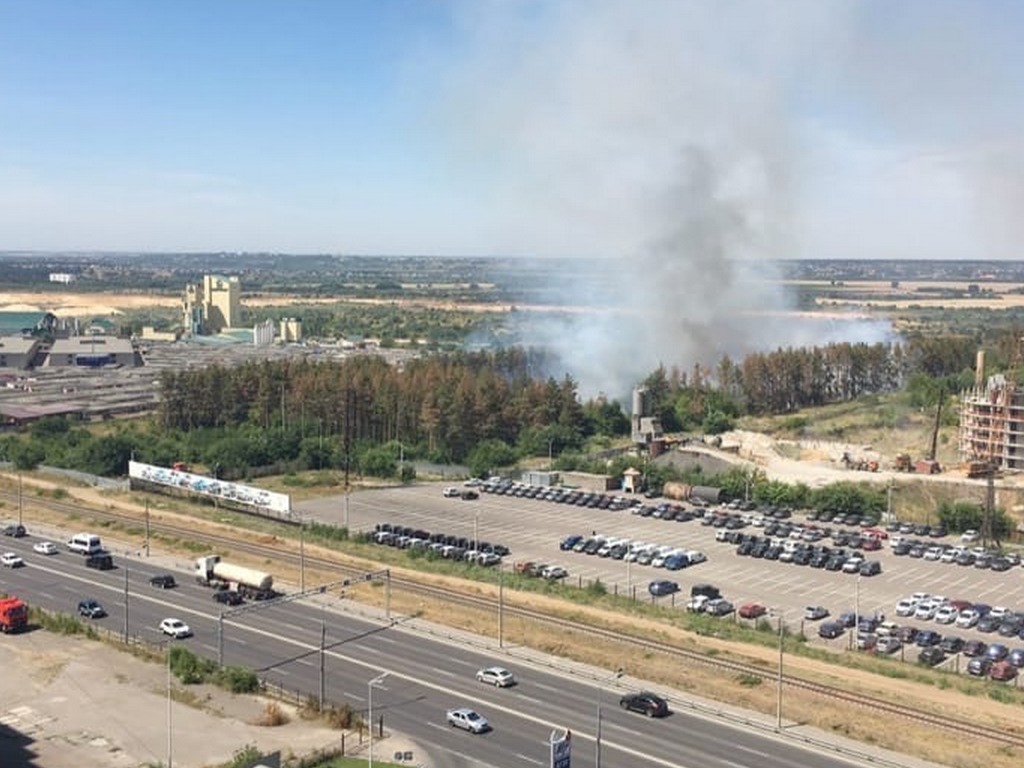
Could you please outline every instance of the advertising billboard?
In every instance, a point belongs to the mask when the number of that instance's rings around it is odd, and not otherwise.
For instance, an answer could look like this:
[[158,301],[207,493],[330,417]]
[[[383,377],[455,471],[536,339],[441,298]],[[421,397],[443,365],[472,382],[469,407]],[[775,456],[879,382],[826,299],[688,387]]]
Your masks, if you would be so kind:
[[168,486],[200,495],[231,502],[233,504],[253,507],[255,511],[261,511],[280,517],[290,517],[290,495],[278,493],[255,487],[195,474],[186,471],[129,461],[129,477],[152,484]]

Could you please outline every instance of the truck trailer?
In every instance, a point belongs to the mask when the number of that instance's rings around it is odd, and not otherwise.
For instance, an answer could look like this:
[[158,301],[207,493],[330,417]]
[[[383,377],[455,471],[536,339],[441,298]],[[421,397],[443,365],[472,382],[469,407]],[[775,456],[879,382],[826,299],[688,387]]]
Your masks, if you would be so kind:
[[233,589],[245,597],[258,600],[271,598],[276,595],[273,589],[273,578],[271,574],[222,561],[218,554],[196,558],[196,579],[198,583],[220,589]]

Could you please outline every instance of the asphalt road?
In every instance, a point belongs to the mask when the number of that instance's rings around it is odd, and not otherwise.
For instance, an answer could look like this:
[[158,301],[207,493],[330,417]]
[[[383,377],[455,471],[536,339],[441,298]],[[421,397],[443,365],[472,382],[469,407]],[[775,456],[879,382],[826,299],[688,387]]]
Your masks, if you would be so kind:
[[[574,766],[585,768],[595,765],[594,740],[598,703],[602,702],[603,738],[602,764],[607,768],[634,768],[639,765],[687,768],[832,768],[851,764],[831,754],[816,754],[760,731],[738,728],[692,714],[680,706],[665,720],[650,720],[616,707],[624,686],[520,663],[512,669],[521,680],[517,687],[499,690],[475,682],[475,670],[493,663],[510,664],[475,647],[436,641],[394,626],[344,614],[344,603],[328,596],[321,606],[298,600],[224,619],[224,662],[258,669],[264,677],[292,689],[317,693],[320,679],[320,642],[322,627],[325,634],[324,677],[327,701],[367,710],[369,680],[386,671],[390,675],[373,695],[374,717],[383,714],[387,727],[406,734],[427,749],[436,765],[453,768],[547,766],[547,741],[553,728],[570,728],[574,735]],[[211,658],[216,658],[218,606],[212,600],[210,591],[195,584],[188,573],[176,573],[180,586],[168,591],[149,586],[149,576],[167,570],[151,562],[118,559],[119,568],[105,573],[86,569],[81,558],[65,551],[48,557],[31,552],[32,538],[4,541],[5,548],[23,553],[27,567],[0,572],[3,588],[47,609],[73,612],[80,598],[91,595],[103,602],[110,615],[98,622],[118,632],[123,626],[126,571],[130,633],[163,643],[156,626],[165,615],[181,618],[191,625],[196,636],[180,642]],[[449,729],[443,720],[446,708],[471,705],[491,721],[494,731],[480,737]]]

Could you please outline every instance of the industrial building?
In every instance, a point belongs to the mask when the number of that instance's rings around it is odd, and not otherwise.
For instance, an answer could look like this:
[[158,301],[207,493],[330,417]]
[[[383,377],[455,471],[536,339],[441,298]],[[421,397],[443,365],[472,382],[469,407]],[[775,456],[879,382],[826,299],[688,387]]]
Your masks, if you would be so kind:
[[242,318],[241,301],[241,285],[238,276],[228,277],[205,275],[201,284],[186,284],[182,307],[183,317],[183,324],[186,336],[209,335],[219,333],[225,329],[241,327]]
[[984,464],[993,469],[1005,471],[1024,470],[1024,389],[1017,386],[1012,373],[1008,376],[999,373],[985,378],[984,372],[985,358],[983,350],[977,354],[974,386],[961,395],[959,435],[959,451],[964,461]]
[[659,418],[651,413],[650,395],[646,387],[636,387],[632,392],[631,442],[642,452],[647,451],[650,456],[656,456],[662,453],[665,447],[665,441],[662,426]]
[[121,366],[130,367],[136,364],[134,347],[130,339],[99,335],[87,335],[56,339],[50,348],[46,363],[47,367],[77,367],[98,368],[112,366]]

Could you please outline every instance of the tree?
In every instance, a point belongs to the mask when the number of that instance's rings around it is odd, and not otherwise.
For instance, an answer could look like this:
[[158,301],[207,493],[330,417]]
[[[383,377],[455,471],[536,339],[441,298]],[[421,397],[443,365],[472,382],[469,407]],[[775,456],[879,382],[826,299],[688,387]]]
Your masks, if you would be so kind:
[[46,454],[42,446],[36,442],[14,439],[7,446],[7,456],[18,471],[26,471],[34,469],[45,460]]
[[515,463],[517,456],[514,450],[501,440],[485,440],[476,446],[470,453],[467,460],[471,474],[477,477],[485,477],[497,469],[509,466]]

